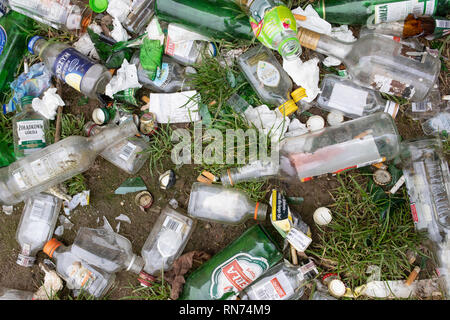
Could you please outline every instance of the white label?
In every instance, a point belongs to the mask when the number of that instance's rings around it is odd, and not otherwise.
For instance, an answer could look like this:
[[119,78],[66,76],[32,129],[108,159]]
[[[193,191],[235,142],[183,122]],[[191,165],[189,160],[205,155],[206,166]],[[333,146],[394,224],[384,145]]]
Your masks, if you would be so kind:
[[304,252],[308,246],[309,246],[312,241],[312,239],[307,236],[302,232],[298,229],[292,228],[289,232],[286,237],[286,239],[296,250],[300,252]]
[[420,101],[422,102],[412,102],[412,111],[415,112],[425,112],[428,110],[428,106],[431,110],[432,106],[430,102]]
[[136,145],[132,144],[131,142],[127,142],[127,143],[122,149],[119,155],[119,157],[125,161],[128,161],[132,155],[136,148]]
[[170,56],[181,57],[179,58],[185,59],[189,59],[189,56],[193,47],[195,43],[194,41],[185,41],[177,42],[175,43],[171,41],[169,37],[167,38],[166,47],[166,54]]
[[384,112],[389,113],[394,119],[396,116],[398,111],[399,105],[396,103],[392,101],[387,101]]
[[33,199],[32,206],[30,212],[30,219],[32,219],[36,221],[49,221],[50,219],[50,215],[52,210],[48,210],[51,209],[47,207],[45,202],[37,199]]
[[19,144],[28,141],[41,141],[45,143],[45,134],[43,129],[44,127],[44,120],[28,120],[26,121],[21,121],[17,123],[17,132],[19,139]]
[[195,90],[187,91],[167,94],[151,93],[150,96],[150,102],[149,111],[155,114],[158,123],[180,123],[193,122],[201,120],[201,117],[198,111],[199,107],[198,106],[199,96]]
[[259,80],[265,85],[271,87],[277,87],[280,81],[280,74],[276,67],[274,66],[270,63],[266,61],[260,61],[258,62],[257,71],[257,75]]
[[18,170],[12,174],[17,185],[21,190],[23,190],[27,189],[27,185],[24,180],[22,174],[22,170]]
[[329,107],[337,110],[342,112],[346,114],[350,114],[359,116],[363,115],[364,108],[367,104],[367,100],[368,92],[363,90],[358,89],[339,83],[335,83],[328,103]]
[[285,274],[281,271],[272,277],[267,279],[267,281],[261,281],[262,283],[255,284],[252,290],[257,298],[260,300],[283,300],[289,298],[294,292],[293,288]]
[[163,224],[164,227],[173,231],[177,233],[180,233],[183,226],[183,223],[172,218],[168,216],[165,220]]
[[450,28],[450,20],[436,20],[436,27],[439,28]]
[[433,15],[435,10],[435,0],[410,0],[404,1],[380,4],[374,6],[375,12],[375,23],[388,22],[402,20],[407,17],[408,14],[413,13],[417,15]]

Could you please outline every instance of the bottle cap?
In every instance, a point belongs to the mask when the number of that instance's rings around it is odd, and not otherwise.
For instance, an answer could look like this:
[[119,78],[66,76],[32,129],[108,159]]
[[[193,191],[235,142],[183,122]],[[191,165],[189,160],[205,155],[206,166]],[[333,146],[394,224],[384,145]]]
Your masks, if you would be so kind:
[[298,88],[291,93],[291,95],[294,101],[294,102],[298,103],[297,102],[306,97],[307,97],[306,92],[306,91],[303,87],[299,87],[301,88]]
[[391,174],[386,170],[382,169],[379,169],[375,171],[373,175],[373,179],[376,184],[379,185],[383,186],[388,184],[391,182],[392,178]]
[[109,112],[104,108],[97,108],[93,110],[92,114],[92,118],[95,123],[99,125],[105,124],[105,123],[109,122],[110,118]]
[[217,47],[214,42],[209,42],[208,45],[208,53],[209,53],[211,57],[213,57],[217,56]]
[[283,116],[288,116],[298,110],[298,106],[295,104],[294,100],[291,99],[287,101],[284,104],[280,105],[278,109]]
[[332,126],[337,125],[343,122],[344,121],[344,117],[342,113],[334,111],[331,111],[327,116],[327,122]]
[[30,104],[32,104],[32,100],[36,97],[32,96],[23,96],[21,99],[21,105],[24,106]]
[[152,206],[153,202],[153,198],[151,194],[147,191],[143,191],[139,193],[138,193],[135,198],[135,202],[137,205],[146,209]]
[[89,5],[92,10],[97,13],[101,13],[105,11],[108,7],[108,0],[89,0]]
[[313,215],[313,219],[315,223],[321,226],[326,225],[330,223],[332,219],[331,210],[328,208],[324,207],[320,207],[316,209]]
[[27,47],[30,53],[35,54],[34,49],[35,42],[40,39],[44,39],[42,37],[38,36],[33,36],[28,43]]
[[328,285],[328,289],[331,295],[335,296],[336,297],[341,297],[345,294],[346,290],[345,284],[340,280],[338,279],[332,279]]
[[141,271],[139,274],[138,280],[142,286],[147,287],[148,287],[152,286],[152,282],[156,281],[156,278],[149,274],[144,271]]
[[62,245],[62,243],[54,238],[53,238],[47,242],[44,246],[43,248],[43,252],[46,254],[47,254],[51,259],[54,252],[58,247]]
[[323,118],[321,116],[317,115],[310,116],[306,123],[306,126],[312,131],[320,130],[320,129],[324,128],[325,122]]

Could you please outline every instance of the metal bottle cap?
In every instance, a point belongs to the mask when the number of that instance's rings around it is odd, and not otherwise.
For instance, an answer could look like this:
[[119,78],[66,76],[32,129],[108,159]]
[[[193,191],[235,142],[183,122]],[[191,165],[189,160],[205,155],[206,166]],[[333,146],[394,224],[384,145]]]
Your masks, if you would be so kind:
[[138,193],[135,198],[135,203],[139,206],[144,207],[142,208],[146,209],[152,206],[153,202],[153,198],[151,194],[147,191],[143,191],[139,193]]
[[373,177],[374,182],[378,185],[382,185],[381,186],[389,184],[391,182],[392,178],[391,174],[386,170],[380,169],[379,169],[374,172]]

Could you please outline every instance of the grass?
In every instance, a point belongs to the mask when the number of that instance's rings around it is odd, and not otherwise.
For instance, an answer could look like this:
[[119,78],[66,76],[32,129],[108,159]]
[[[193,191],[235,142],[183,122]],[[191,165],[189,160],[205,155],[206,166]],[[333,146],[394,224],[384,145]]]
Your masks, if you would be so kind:
[[143,151],[150,154],[149,159],[149,170],[152,175],[157,171],[163,168],[165,161],[169,159],[173,146],[171,139],[173,130],[170,126],[170,124],[160,124],[157,130],[151,137],[148,148]]
[[131,290],[132,295],[122,297],[120,300],[169,300],[171,291],[170,285],[162,278],[161,283],[157,282],[153,282],[152,287],[145,287],[140,285],[136,286],[130,283],[128,284],[130,285],[124,288]]

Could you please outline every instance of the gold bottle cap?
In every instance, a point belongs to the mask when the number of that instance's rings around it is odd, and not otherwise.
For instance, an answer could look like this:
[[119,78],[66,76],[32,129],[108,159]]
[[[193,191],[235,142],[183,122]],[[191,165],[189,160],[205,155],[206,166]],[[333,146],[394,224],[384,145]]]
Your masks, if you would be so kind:
[[298,110],[298,107],[294,101],[293,99],[286,101],[284,104],[280,105],[278,109],[282,115],[287,116],[288,116]]
[[306,92],[306,91],[303,87],[299,87],[301,88],[298,88],[291,93],[291,95],[294,101],[294,102],[298,103],[297,102],[306,97],[307,97]]
[[376,184],[379,185],[383,186],[388,184],[391,182],[392,178],[391,173],[390,175],[389,171],[381,169],[379,169],[375,171],[373,175],[373,179]]

